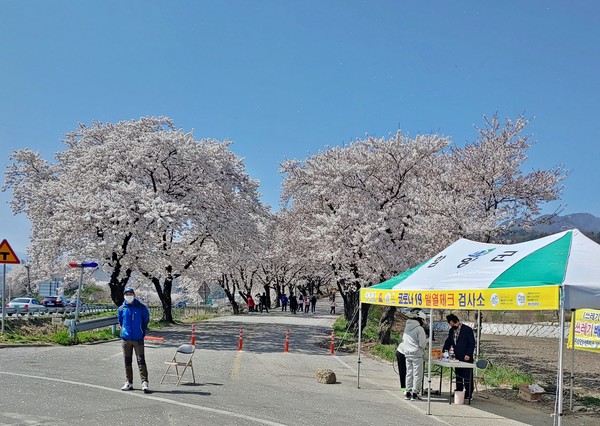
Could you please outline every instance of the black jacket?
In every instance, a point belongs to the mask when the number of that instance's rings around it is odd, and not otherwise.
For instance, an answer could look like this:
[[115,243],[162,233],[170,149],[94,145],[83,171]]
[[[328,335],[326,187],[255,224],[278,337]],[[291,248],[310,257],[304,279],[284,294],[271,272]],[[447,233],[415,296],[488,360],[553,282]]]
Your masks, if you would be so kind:
[[473,330],[468,326],[461,323],[458,338],[455,344],[454,339],[454,330],[450,329],[446,340],[443,349],[445,351],[450,349],[450,346],[454,346],[454,350],[455,358],[460,361],[464,361],[464,356],[467,355],[471,358],[468,362],[473,362],[473,355],[475,348],[475,339]]

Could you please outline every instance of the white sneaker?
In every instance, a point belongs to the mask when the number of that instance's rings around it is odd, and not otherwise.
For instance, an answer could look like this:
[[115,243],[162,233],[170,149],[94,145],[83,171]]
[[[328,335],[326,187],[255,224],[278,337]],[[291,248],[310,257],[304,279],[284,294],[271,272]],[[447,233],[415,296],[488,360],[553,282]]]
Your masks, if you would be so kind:
[[150,392],[149,388],[149,384],[148,381],[144,381],[142,384],[142,390],[144,393],[148,393]]
[[126,391],[132,390],[133,388],[133,384],[129,382],[126,382],[122,388],[121,389],[121,390]]

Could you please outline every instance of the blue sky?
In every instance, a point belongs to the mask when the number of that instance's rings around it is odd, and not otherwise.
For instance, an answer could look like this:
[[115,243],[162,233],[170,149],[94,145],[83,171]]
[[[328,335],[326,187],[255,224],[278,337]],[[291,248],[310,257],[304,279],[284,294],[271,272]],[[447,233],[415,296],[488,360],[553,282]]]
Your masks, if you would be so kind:
[[[476,139],[475,125],[482,125],[482,114],[515,117],[521,113],[535,118],[528,130],[537,143],[530,151],[526,171],[563,164],[570,172],[563,196],[564,213],[588,212],[600,216],[600,200],[596,188],[600,178],[599,112],[600,28],[597,24],[600,3],[589,1],[516,1],[494,2],[466,1],[241,1],[54,1],[0,0],[0,164],[5,168],[11,150],[26,147],[41,151],[46,160],[63,148],[62,138],[80,123],[115,122],[148,115],[172,117],[177,126],[197,136],[234,140],[233,150],[244,158],[249,174],[260,181],[264,201],[277,208],[281,178],[278,164],[285,159],[303,158],[329,146],[342,144],[367,134],[383,136],[401,129],[411,135],[434,132],[450,136],[457,145]],[[0,199],[2,234],[16,251],[24,252],[30,235],[26,217],[14,217],[6,204],[10,194],[2,193]]]

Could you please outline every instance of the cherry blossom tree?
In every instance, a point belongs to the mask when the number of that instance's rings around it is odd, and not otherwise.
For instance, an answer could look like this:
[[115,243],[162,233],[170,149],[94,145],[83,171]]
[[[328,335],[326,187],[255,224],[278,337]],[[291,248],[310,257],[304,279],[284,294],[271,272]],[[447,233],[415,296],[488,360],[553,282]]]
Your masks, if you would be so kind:
[[428,203],[428,220],[435,222],[440,221],[436,227],[436,232],[442,230],[450,241],[463,237],[489,242],[501,235],[518,220],[521,226],[532,226],[540,221],[541,204],[558,199],[563,188],[561,182],[566,178],[566,171],[560,166],[550,168],[546,170],[534,170],[528,173],[524,173],[527,157],[527,151],[532,145],[524,131],[530,122],[521,115],[514,121],[509,118],[502,124],[496,114],[490,118],[484,116],[484,127],[476,128],[478,135],[477,140],[462,147],[452,147],[451,151],[436,158],[438,173],[432,181],[440,190]]
[[[423,261],[460,236],[489,241],[516,219],[529,220],[540,212],[540,204],[558,199],[561,190],[560,183],[566,174],[560,167],[523,173],[529,143],[523,131],[529,122],[520,116],[515,122],[509,119],[502,125],[495,115],[478,131],[479,139],[463,148],[450,147],[450,139],[435,135],[421,135],[412,139],[399,133],[388,139],[365,138],[344,147],[336,147],[317,154],[303,161],[288,161],[281,166],[285,175],[283,201],[298,230],[297,243],[306,258],[329,265],[344,301],[344,313],[350,323],[356,325],[359,288],[383,281]],[[395,309],[391,308],[384,313],[380,327],[380,340],[388,340]]]
[[171,321],[171,292],[174,279],[197,267],[201,259],[217,255],[220,246],[234,246],[236,241],[255,232],[254,218],[264,214],[264,209],[258,200],[257,183],[246,174],[242,161],[229,148],[230,143],[209,139],[195,140],[192,134],[175,129],[173,122],[167,118],[144,117],[136,121],[126,121],[115,124],[94,123],[89,127],[82,125],[66,137],[67,150],[56,154],[56,163],[52,164],[41,159],[40,155],[27,149],[16,151],[11,156],[13,163],[9,166],[4,189],[12,189],[14,198],[12,205],[14,213],[26,212],[32,223],[32,245],[30,251],[38,260],[49,264],[61,260],[96,259],[110,276],[111,297],[116,304],[122,304],[122,291],[136,272],[152,283],[160,299],[166,321]]
[[6,281],[6,288],[9,294],[13,297],[26,296],[29,292],[29,284],[31,281],[31,272],[28,278],[28,270],[21,264],[12,266],[9,270],[7,270],[5,279]]
[[356,141],[345,147],[336,147],[320,153],[303,161],[288,161],[281,166],[285,174],[283,200],[301,235],[297,239],[304,247],[306,257],[330,267],[339,291],[344,301],[344,313],[349,322],[356,326],[359,289],[382,281],[406,268],[422,254],[418,230],[413,228],[414,216],[418,213],[421,185],[431,173],[429,159],[450,143],[447,139],[434,135],[409,138],[399,133],[387,139],[372,137]]

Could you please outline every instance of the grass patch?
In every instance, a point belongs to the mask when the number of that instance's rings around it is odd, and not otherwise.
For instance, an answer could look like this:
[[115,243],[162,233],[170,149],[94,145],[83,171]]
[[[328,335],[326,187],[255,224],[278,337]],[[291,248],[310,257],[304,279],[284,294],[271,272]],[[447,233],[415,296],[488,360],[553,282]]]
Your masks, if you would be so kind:
[[190,324],[218,317],[221,315],[214,313],[207,313],[205,314],[195,315],[185,318],[182,322],[186,324]]
[[589,396],[583,396],[585,397],[578,398],[578,402],[582,405],[587,406],[593,406],[597,407],[600,406],[600,398],[593,397]]
[[[362,340],[369,349],[369,353],[380,358],[390,361],[395,361],[396,357],[395,353],[398,344],[401,338],[400,333],[392,331],[391,338],[392,343],[388,345],[383,345],[378,343],[374,344],[369,344],[378,341],[379,318],[381,317],[382,309],[380,306],[372,306],[369,310],[366,327],[363,329]],[[348,351],[356,351],[358,346],[357,338],[352,332],[348,330],[348,323],[342,314],[333,324],[333,328],[336,341],[336,346]]]
[[376,344],[371,348],[370,352],[374,355],[381,358],[392,362],[396,360],[396,353],[397,345],[388,345]]
[[[485,373],[485,376],[489,386],[496,387],[508,385],[514,390],[518,390],[520,384],[525,383],[534,383],[535,379],[531,374],[523,372],[513,367],[502,365],[504,364],[491,364],[491,362]],[[485,359],[485,355],[481,357]]]

